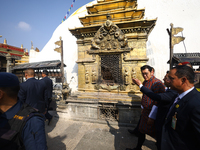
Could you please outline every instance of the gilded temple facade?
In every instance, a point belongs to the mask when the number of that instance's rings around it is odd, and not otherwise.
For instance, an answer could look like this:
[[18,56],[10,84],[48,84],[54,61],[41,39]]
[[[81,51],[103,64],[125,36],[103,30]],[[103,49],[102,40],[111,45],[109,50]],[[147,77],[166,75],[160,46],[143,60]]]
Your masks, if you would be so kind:
[[[140,71],[140,67],[146,64],[148,60],[146,56],[146,43],[149,35],[156,23],[156,19],[148,20],[144,19],[145,9],[137,9],[137,0],[99,0],[96,4],[86,7],[88,14],[84,17],[80,17],[79,19],[83,25],[83,27],[68,30],[77,38],[78,50],[78,84],[79,98],[87,98],[88,93],[93,96],[94,100],[96,98],[95,93],[101,94],[106,93],[116,93],[124,95],[129,94],[129,100],[126,97],[126,101],[132,101],[134,99],[130,96],[139,93],[137,86],[133,84],[131,78],[136,77],[143,80]],[[116,97],[108,99],[112,100],[116,100]]]
[[144,19],[145,9],[137,9],[137,0],[99,0],[97,3],[86,7],[88,15],[79,18],[84,27],[78,27],[73,29],[69,29],[72,34],[77,38],[78,52],[78,58],[76,62],[78,65],[78,91],[75,99],[71,98],[66,100],[66,108],[61,111],[68,112],[64,115],[73,119],[83,119],[100,121],[106,123],[105,120],[115,121],[119,124],[132,124],[137,123],[140,117],[141,107],[141,97],[142,95],[138,87],[131,80],[135,77],[141,80],[143,80],[140,70],[141,66],[145,65],[148,60],[146,53],[146,44],[148,37],[155,25],[157,19],[148,20]]

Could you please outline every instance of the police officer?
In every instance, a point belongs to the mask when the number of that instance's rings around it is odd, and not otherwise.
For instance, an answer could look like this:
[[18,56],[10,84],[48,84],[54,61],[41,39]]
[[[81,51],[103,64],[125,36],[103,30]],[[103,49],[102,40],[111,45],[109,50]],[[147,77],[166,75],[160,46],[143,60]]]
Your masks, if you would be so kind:
[[24,149],[31,150],[46,150],[47,148],[46,140],[45,129],[44,115],[40,113],[35,109],[26,104],[19,101],[17,97],[19,89],[20,89],[19,82],[19,81],[16,75],[9,73],[4,72],[0,72],[0,149],[3,150],[20,150]]

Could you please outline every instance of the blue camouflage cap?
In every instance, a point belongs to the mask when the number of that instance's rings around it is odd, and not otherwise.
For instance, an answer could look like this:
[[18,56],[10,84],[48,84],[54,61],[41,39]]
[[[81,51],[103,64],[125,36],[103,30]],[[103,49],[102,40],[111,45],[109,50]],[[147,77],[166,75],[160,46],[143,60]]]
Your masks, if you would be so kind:
[[19,81],[17,76],[11,73],[4,72],[0,72],[0,87],[8,87],[19,86]]

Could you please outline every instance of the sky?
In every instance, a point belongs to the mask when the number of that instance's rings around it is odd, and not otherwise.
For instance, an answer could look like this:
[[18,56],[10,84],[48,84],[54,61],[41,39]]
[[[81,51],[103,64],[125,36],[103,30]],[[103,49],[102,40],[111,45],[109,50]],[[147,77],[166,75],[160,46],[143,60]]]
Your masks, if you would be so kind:
[[[68,17],[79,8],[84,5],[92,1],[93,0],[77,0],[73,3],[73,0],[0,0],[0,7],[1,5],[0,14],[0,35],[3,37],[0,37],[0,43],[3,43],[5,38],[7,40],[7,44],[12,46],[21,47],[21,44],[23,44],[23,47],[29,51],[31,48],[31,41],[33,42],[34,50],[36,47],[41,51],[51,37],[54,31],[59,25],[69,11]],[[71,6],[73,4],[72,8]]]

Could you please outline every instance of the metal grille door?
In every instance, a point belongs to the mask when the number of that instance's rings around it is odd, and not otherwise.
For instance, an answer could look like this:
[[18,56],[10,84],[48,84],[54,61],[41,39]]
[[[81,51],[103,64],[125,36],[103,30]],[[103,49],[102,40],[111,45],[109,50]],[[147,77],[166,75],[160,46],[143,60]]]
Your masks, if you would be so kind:
[[100,70],[99,79],[99,83],[112,84],[116,83],[118,84],[122,84],[121,66],[121,62],[120,55],[118,54],[114,55],[101,55]]

